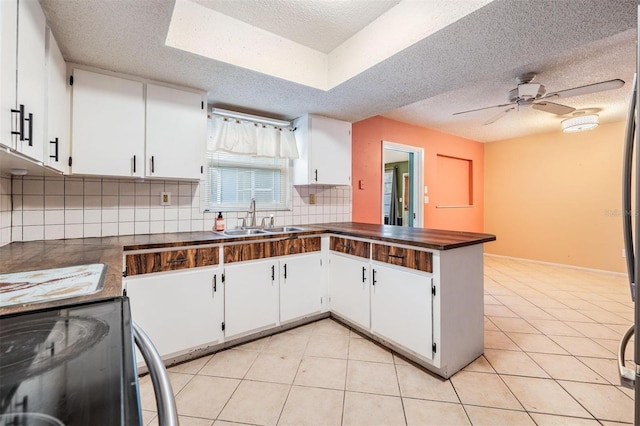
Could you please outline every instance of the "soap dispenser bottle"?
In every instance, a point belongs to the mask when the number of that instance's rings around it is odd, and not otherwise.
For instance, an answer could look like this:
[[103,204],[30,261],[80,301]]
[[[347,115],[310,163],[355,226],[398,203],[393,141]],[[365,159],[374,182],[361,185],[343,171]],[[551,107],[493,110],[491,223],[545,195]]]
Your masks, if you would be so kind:
[[224,231],[225,226],[224,221],[224,219],[221,212],[219,212],[215,222],[215,230],[218,231]]

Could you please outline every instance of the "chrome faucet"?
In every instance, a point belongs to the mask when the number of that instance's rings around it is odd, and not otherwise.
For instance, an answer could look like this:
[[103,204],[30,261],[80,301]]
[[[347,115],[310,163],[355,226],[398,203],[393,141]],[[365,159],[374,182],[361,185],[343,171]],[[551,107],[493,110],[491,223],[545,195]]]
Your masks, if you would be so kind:
[[252,198],[251,201],[249,209],[247,212],[245,219],[246,219],[247,216],[249,219],[249,223],[250,224],[246,225],[246,221],[247,220],[243,220],[243,225],[246,226],[251,227],[255,227],[257,219],[256,220],[256,215],[255,198]]

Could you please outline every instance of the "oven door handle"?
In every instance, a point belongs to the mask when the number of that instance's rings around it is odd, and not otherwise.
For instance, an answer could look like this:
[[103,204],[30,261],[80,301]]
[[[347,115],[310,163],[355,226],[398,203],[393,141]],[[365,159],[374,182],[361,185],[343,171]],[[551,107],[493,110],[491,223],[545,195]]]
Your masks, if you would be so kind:
[[139,349],[147,365],[152,382],[154,390],[158,412],[159,426],[178,426],[178,416],[172,389],[166,369],[162,360],[151,340],[142,329],[136,323],[132,321],[133,332],[135,344]]

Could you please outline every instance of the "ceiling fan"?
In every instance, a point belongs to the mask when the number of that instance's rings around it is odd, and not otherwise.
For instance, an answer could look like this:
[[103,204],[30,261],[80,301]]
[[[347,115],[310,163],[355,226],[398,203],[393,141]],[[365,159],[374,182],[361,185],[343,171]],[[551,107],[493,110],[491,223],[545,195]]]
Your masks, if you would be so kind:
[[530,107],[534,109],[558,115],[564,115],[575,111],[575,108],[560,104],[548,101],[548,99],[569,98],[567,97],[577,96],[615,89],[623,86],[626,83],[620,79],[609,80],[559,91],[547,94],[544,85],[532,82],[537,75],[534,73],[526,73],[516,78],[517,84],[517,88],[511,90],[508,94],[509,103],[505,104],[486,107],[454,113],[453,115],[457,115],[495,108],[506,108],[482,124],[486,126],[495,122],[510,112],[518,109],[522,107]]

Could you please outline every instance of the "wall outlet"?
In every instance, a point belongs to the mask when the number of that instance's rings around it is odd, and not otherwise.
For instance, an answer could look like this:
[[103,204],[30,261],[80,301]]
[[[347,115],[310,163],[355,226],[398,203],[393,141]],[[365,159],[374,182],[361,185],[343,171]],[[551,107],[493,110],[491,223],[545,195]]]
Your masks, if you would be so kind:
[[160,205],[163,206],[170,206],[171,204],[171,193],[169,192],[161,192],[160,197]]
[[309,194],[309,204],[316,204],[316,194]]

